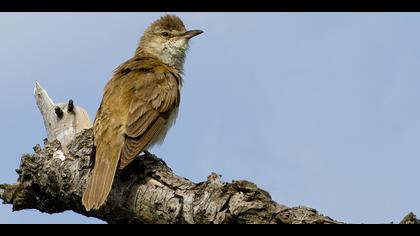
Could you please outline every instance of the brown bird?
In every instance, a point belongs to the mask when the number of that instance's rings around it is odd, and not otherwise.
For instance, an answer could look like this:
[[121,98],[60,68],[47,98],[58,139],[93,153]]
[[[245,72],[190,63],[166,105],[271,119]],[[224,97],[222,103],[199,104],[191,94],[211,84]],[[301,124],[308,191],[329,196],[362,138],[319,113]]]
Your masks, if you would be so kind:
[[140,152],[145,151],[153,145],[162,142],[167,132],[174,122],[176,118],[180,101],[180,91],[182,84],[181,76],[189,39],[204,32],[200,30],[193,30],[187,31],[181,19],[173,15],[165,15],[150,25],[145,31],[133,58],[126,61],[115,70],[112,78],[105,87],[102,102],[97,112],[94,124],[94,143],[96,150],[94,166],[83,196],[82,202],[87,211],[100,208],[105,202],[109,194],[117,168],[122,169],[135,159]]

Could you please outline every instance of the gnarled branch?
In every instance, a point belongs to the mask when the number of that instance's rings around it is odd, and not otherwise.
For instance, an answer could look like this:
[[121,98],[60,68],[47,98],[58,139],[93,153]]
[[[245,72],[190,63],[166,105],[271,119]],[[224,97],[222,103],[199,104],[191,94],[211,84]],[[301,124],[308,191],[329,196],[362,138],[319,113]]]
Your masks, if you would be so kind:
[[175,175],[165,163],[152,154],[142,156],[121,172],[117,172],[111,192],[105,205],[100,210],[86,212],[81,203],[81,197],[84,190],[89,173],[89,164],[92,152],[93,139],[92,130],[88,129],[82,131],[68,147],[69,152],[75,159],[61,158],[61,144],[57,141],[52,142],[46,141],[44,149],[37,145],[34,149],[36,153],[23,155],[18,171],[19,175],[18,183],[10,185],[0,185],[0,197],[6,203],[13,204],[13,210],[34,209],[48,213],[56,213],[70,210],[86,216],[93,216],[110,223],[282,223],[340,223],[327,217],[318,214],[316,210],[302,206],[291,208],[274,202],[266,191],[260,189],[254,184],[244,180],[225,183],[220,180],[220,176],[214,173],[210,175],[205,182],[195,183],[185,178]]
[[[99,209],[87,212],[80,201],[90,173],[90,165],[93,154],[93,134],[90,119],[83,108],[75,107],[71,99],[68,103],[54,104],[37,82],[34,94],[39,108],[43,116],[48,138],[44,140],[44,149],[39,145],[34,146],[34,154],[26,154],[22,156],[20,166],[16,171],[19,176],[16,184],[0,184],[0,198],[5,203],[13,205],[13,210],[34,209],[51,214],[70,210],[84,215],[98,218],[110,223],[242,223],[266,224],[271,223],[320,224],[334,224],[341,223],[318,213],[315,209],[301,206],[291,208],[274,202],[267,192],[259,188],[253,183],[244,180],[234,181],[230,183],[222,182],[218,174],[212,173],[205,182],[195,183],[185,178],[175,175],[171,169],[161,160],[152,154],[146,154],[140,157],[122,171],[117,171],[111,192],[105,205]],[[413,214],[409,214],[401,223],[415,223],[419,222]]]

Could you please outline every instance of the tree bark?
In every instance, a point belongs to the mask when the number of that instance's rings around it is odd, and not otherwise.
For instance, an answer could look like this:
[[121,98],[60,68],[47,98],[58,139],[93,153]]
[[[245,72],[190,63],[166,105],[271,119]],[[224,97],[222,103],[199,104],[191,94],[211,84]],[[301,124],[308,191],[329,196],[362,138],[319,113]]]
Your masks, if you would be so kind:
[[13,210],[34,209],[48,213],[56,213],[70,210],[84,215],[98,218],[110,223],[186,223],[190,224],[231,223],[330,223],[341,223],[319,214],[316,210],[302,206],[290,208],[273,201],[268,193],[250,182],[244,180],[234,181],[230,183],[221,182],[219,174],[212,173],[205,182],[195,183],[185,178],[175,175],[172,171],[162,160],[151,154],[146,154],[140,157],[124,170],[116,174],[112,190],[105,205],[98,210],[86,212],[81,202],[82,196],[90,170],[89,164],[92,157],[93,137],[92,129],[87,129],[82,131],[68,147],[70,153],[74,158],[61,158],[61,144],[57,141],[50,142],[46,139],[43,148],[39,145],[34,147],[35,154],[26,154],[22,156],[20,167],[16,171],[20,175],[16,184],[0,184],[0,197],[5,203],[13,204]]
[[[98,210],[86,212],[81,202],[82,195],[85,188],[94,156],[93,145],[93,132],[91,128],[85,129],[76,135],[76,130],[81,128],[79,121],[88,127],[92,126],[86,112],[81,107],[76,110],[67,108],[72,104],[54,104],[37,82],[34,94],[44,120],[48,136],[44,141],[44,149],[39,145],[34,146],[34,154],[23,154],[19,168],[15,171],[19,174],[17,183],[11,184],[0,184],[0,198],[5,203],[13,205],[13,210],[34,209],[51,214],[70,210],[89,217],[95,217],[110,223],[164,223],[213,224],[239,223],[244,224],[278,224],[282,223],[301,224],[338,224],[342,223],[320,214],[314,209],[303,206],[289,207],[274,202],[269,193],[259,188],[253,183],[243,180],[232,181],[231,183],[222,182],[219,174],[213,173],[207,177],[207,181],[195,183],[185,178],[178,176],[160,159],[150,153],[140,156],[122,171],[117,171],[111,192],[105,205]],[[420,223],[412,213],[405,217],[401,223]],[[53,108],[57,106],[70,117],[65,118],[61,112]]]

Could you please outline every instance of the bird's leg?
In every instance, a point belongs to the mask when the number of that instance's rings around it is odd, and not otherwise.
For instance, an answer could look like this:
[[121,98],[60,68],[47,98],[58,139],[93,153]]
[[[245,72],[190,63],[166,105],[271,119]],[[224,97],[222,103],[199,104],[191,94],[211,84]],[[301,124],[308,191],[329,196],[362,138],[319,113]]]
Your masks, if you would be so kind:
[[165,162],[166,161],[162,161],[164,160],[160,158],[151,153],[147,150],[145,150],[143,151],[144,155],[140,156],[139,155],[140,161],[142,157],[143,158],[147,157],[152,158],[159,161],[160,162],[164,165],[167,166]]
[[93,168],[93,167],[95,163],[96,152],[96,148],[97,147],[93,146],[93,151],[92,149],[91,155],[89,159],[89,162],[87,167],[90,169]]

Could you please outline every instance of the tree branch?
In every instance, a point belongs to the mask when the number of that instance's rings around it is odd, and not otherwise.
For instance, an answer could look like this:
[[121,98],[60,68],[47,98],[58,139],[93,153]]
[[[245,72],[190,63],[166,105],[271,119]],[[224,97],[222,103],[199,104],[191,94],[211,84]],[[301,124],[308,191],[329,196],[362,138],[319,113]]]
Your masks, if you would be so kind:
[[61,159],[61,146],[58,141],[50,142],[45,140],[44,149],[38,145],[34,147],[35,154],[23,154],[18,172],[19,176],[17,183],[10,185],[4,184],[0,186],[0,197],[5,203],[13,204],[13,210],[34,209],[48,213],[56,213],[70,210],[86,216],[92,216],[103,220],[109,223],[261,223],[340,223],[329,218],[318,214],[316,210],[302,206],[290,208],[274,202],[266,191],[260,189],[254,184],[244,180],[225,183],[220,180],[220,176],[214,173],[210,175],[205,182],[195,183],[185,178],[175,175],[165,163],[152,154],[142,156],[121,172],[117,172],[112,190],[104,207],[96,211],[86,212],[81,203],[81,198],[89,173],[89,164],[92,152],[93,139],[92,130],[88,129],[81,132],[68,147],[70,153],[75,159]]
[[[93,154],[93,133],[88,115],[82,108],[74,107],[72,100],[67,104],[54,104],[46,92],[37,83],[34,91],[37,103],[43,116],[48,136],[44,141],[44,149],[39,145],[34,146],[34,154],[26,154],[22,156],[20,166],[16,171],[19,176],[16,184],[0,184],[0,198],[7,204],[12,204],[14,211],[26,209],[34,209],[51,214],[70,210],[86,216],[95,217],[110,223],[186,223],[190,224],[229,223],[277,224],[282,223],[305,224],[336,224],[341,223],[319,213],[314,209],[302,206],[290,208],[274,202],[268,192],[258,188],[255,184],[244,180],[234,181],[230,183],[222,182],[218,174],[212,173],[205,182],[195,183],[187,179],[176,175],[162,160],[151,154],[142,155],[122,171],[117,171],[111,192],[105,205],[99,209],[87,212],[80,201],[90,173],[90,165]],[[419,223],[414,214],[409,215],[400,223]],[[76,130],[82,130],[79,134]]]
[[49,141],[59,140],[62,145],[62,150],[65,155],[68,156],[67,146],[81,130],[91,128],[92,124],[91,120],[87,112],[82,108],[77,106],[75,107],[72,98],[66,103],[57,103],[55,104],[48,94],[41,86],[38,82],[35,83],[34,94],[35,100],[38,107],[43,118],[45,128],[47,133],[47,137]]

